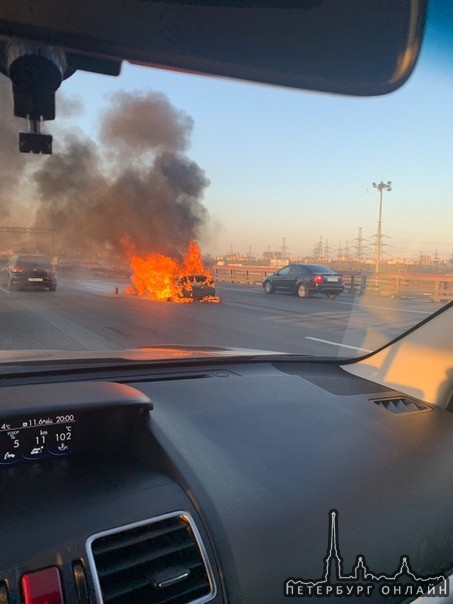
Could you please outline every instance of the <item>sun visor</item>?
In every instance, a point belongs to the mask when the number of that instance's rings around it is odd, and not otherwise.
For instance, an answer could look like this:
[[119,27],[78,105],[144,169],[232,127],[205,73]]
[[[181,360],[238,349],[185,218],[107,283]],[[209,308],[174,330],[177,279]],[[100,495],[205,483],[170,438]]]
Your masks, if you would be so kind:
[[37,0],[31,1],[3,0],[0,4],[0,35],[50,44],[67,50],[67,59],[70,69],[83,69],[115,74],[118,60],[125,60],[169,69],[222,76],[291,87],[355,95],[376,95],[388,93],[397,88],[408,78],[416,62],[422,39],[426,9],[426,0],[202,0],[171,0],[156,2],[145,0]]

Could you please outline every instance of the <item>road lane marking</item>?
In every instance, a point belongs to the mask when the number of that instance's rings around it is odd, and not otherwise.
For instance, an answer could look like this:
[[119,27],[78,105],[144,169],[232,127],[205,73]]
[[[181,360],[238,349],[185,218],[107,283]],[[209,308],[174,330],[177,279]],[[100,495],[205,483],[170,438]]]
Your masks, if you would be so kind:
[[108,287],[103,284],[79,283],[76,288],[73,284],[63,283],[64,287],[68,289],[73,290],[80,292],[87,293],[104,297],[122,297],[124,292],[122,287],[118,287],[118,294],[115,293],[115,287]]
[[9,295],[11,293],[10,291],[6,289],[1,286],[0,285],[0,290]]
[[305,338],[311,340],[323,343],[345,348],[362,351],[370,353],[374,351],[369,349],[342,344],[314,337],[306,336],[305,337]]
[[[292,316],[288,317],[284,316],[266,317],[262,317],[262,321],[269,321],[273,323],[284,325],[307,326],[307,323],[313,321],[314,315],[308,315],[308,314],[301,317],[300,315]],[[339,319],[334,317],[324,316],[319,314],[315,314],[316,319],[332,320],[338,323]]]
[[[392,307],[378,306],[366,304],[358,303],[352,301],[341,301],[337,299],[334,303],[362,308],[371,308],[381,310],[390,310],[400,312],[429,315],[433,313],[430,311],[426,311],[402,308]],[[218,284],[218,287],[232,291],[244,292],[257,294],[261,294],[264,292],[260,288],[256,289],[249,289],[232,287]],[[332,304],[332,300],[315,299],[318,301],[323,301],[321,302]]]
[[[275,322],[276,323],[291,323],[301,321],[301,317],[298,315],[294,317],[295,316],[286,316],[280,315],[278,316],[270,316],[262,317],[262,320]],[[312,319],[311,315],[308,317],[311,321]]]
[[398,312],[411,313],[422,314],[426,315],[430,315],[433,313],[430,311],[414,310],[410,309],[393,307],[377,306],[352,302],[343,302],[338,300],[334,303],[340,304],[362,308],[371,308],[381,310],[389,310]]
[[244,292],[249,293],[260,294],[264,293],[262,289],[248,289],[242,288],[230,287],[222,285],[217,284],[217,288],[220,289],[226,289],[232,291]]

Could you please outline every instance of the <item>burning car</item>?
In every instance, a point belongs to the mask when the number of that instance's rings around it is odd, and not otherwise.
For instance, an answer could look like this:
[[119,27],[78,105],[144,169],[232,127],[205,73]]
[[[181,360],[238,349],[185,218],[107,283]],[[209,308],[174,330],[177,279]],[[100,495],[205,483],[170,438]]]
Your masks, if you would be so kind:
[[207,300],[216,296],[216,291],[214,281],[210,275],[202,274],[196,274],[194,275],[188,275],[181,277],[177,280],[177,284],[181,286],[180,295],[183,298],[188,298],[194,300],[194,301]]
[[131,255],[130,259],[132,272],[131,279],[133,285],[126,288],[125,293],[144,296],[156,301],[191,302],[197,301],[210,302],[220,302],[220,298],[216,297],[215,285],[209,272],[204,268],[199,247],[195,242],[191,241],[182,260],[178,262],[175,258],[152,252],[145,257]]

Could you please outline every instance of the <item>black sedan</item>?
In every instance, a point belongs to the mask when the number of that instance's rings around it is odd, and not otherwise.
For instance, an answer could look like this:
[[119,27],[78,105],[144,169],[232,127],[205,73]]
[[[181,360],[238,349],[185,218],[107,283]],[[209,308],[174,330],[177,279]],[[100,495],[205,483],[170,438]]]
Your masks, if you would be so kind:
[[3,283],[11,290],[26,288],[46,288],[52,291],[56,291],[57,283],[55,270],[48,256],[20,254],[11,256],[6,266],[2,272],[3,276]]
[[301,298],[306,298],[315,293],[323,294],[332,299],[344,291],[344,287],[342,277],[329,268],[322,265],[314,264],[304,264],[290,264],[267,276],[263,282],[263,286],[265,293],[270,294],[276,292],[281,292],[294,294]]

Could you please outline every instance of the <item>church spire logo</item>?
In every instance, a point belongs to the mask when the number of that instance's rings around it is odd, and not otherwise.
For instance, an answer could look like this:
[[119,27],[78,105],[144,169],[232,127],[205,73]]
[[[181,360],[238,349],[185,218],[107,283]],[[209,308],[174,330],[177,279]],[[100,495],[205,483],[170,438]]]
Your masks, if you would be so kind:
[[340,551],[338,527],[338,521],[339,513],[332,509],[329,513],[329,531],[327,552],[324,561],[323,573],[319,579],[311,580],[290,577],[284,583],[284,596],[289,598],[294,597],[318,598],[335,596],[340,597],[376,598],[377,595],[383,598],[430,596],[435,597],[449,597],[449,581],[444,575],[430,576],[420,576],[413,570],[408,555],[401,555],[399,566],[393,574],[377,574],[368,567],[364,555],[360,554],[356,556],[356,562],[349,574],[344,569]]

